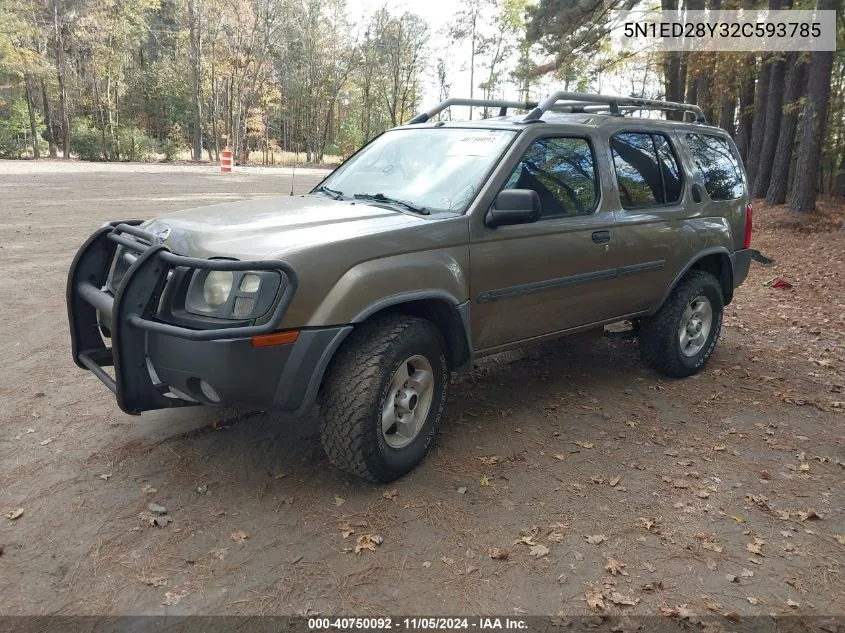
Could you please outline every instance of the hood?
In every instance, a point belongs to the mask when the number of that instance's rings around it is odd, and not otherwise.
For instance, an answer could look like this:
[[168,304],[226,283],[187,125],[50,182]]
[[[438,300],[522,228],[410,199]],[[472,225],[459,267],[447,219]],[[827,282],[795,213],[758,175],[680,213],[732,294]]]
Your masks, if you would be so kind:
[[233,257],[239,259],[274,257],[307,248],[316,244],[324,245],[350,238],[380,233],[420,224],[427,221],[425,217],[408,215],[394,210],[357,201],[338,201],[327,197],[309,196],[284,196],[238,201],[185,210],[161,216],[144,224],[145,229],[157,234],[166,233],[165,244],[175,253],[198,257]]

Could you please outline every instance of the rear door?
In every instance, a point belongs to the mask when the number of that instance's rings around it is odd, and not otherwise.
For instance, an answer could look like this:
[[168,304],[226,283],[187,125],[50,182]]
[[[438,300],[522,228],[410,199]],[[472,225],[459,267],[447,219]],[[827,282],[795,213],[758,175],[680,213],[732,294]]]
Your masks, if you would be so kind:
[[618,316],[649,310],[657,303],[690,252],[690,234],[685,231],[685,221],[689,214],[689,194],[690,184],[684,174],[676,137],[673,133],[649,129],[628,128],[614,131],[607,136],[606,147],[614,175],[618,197],[615,214],[616,226],[612,263],[618,267],[616,300],[619,305]]
[[614,221],[613,210],[603,208],[601,192],[606,173],[602,174],[595,139],[591,134],[552,134],[538,130],[523,137],[514,161],[498,175],[501,181],[495,191],[507,188],[534,189],[541,198],[542,217],[536,223],[490,228],[483,223],[486,208],[478,208],[471,219],[470,253],[473,346],[477,351],[506,347],[511,343],[594,322],[607,317],[611,307],[612,280],[616,271],[609,263],[608,254]]

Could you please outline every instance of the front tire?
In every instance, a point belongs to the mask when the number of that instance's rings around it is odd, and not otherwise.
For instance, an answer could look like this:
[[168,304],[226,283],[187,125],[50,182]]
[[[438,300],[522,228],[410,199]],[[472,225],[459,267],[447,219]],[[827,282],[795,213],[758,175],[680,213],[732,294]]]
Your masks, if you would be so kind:
[[386,483],[406,474],[424,458],[436,433],[447,394],[449,371],[443,339],[437,327],[426,319],[393,313],[367,322],[354,331],[332,362],[321,390],[321,442],[330,461],[339,468],[369,481]]
[[685,377],[697,373],[705,364],[715,348],[722,326],[724,301],[720,284],[711,274],[696,270],[688,273],[676,287],[656,314],[642,319],[639,338],[642,357],[647,364],[657,371],[671,377]]

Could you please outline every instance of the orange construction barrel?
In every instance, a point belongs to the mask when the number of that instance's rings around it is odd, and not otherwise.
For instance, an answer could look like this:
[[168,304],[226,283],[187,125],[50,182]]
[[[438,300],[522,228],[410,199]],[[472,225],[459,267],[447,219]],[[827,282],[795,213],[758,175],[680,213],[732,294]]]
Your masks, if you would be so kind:
[[228,149],[221,150],[220,163],[220,169],[222,173],[231,173],[233,164],[233,155],[232,151]]

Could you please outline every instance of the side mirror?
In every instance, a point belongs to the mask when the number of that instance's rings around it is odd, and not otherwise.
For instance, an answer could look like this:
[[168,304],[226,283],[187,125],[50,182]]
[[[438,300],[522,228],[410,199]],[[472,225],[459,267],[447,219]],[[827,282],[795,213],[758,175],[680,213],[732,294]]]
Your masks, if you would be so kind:
[[537,192],[529,189],[506,189],[499,193],[485,217],[485,224],[489,227],[530,223],[535,222],[540,218],[540,200]]

